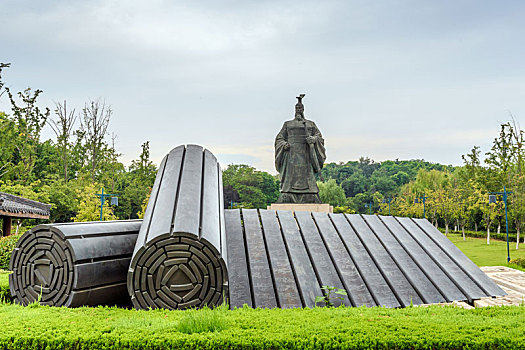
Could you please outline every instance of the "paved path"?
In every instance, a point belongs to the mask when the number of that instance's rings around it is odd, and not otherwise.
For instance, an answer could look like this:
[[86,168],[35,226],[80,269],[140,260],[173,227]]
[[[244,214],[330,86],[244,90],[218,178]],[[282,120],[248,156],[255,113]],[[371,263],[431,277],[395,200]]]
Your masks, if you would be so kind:
[[[488,266],[484,267],[480,267],[480,269],[499,285],[507,294],[507,295],[501,297],[489,298],[491,297],[474,300],[473,305],[463,301],[456,301],[448,303],[441,303],[438,305],[453,305],[467,309],[471,309],[479,307],[496,306],[521,305],[525,305],[525,272],[507,267],[503,266]],[[424,304],[423,306],[427,306],[430,304]]]
[[520,305],[525,303],[525,272],[502,266],[489,266],[480,268],[484,272],[498,284],[507,294],[506,296],[494,298],[484,298],[474,301],[474,306],[477,307],[493,306],[512,305]]

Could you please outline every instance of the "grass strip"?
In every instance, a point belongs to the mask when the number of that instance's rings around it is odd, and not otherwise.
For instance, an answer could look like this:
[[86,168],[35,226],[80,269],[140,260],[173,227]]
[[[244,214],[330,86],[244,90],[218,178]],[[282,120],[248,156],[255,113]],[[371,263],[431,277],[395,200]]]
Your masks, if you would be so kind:
[[[493,240],[487,246],[486,239],[481,238],[467,237],[465,241],[464,241],[461,234],[449,234],[448,237],[454,244],[478,266],[507,266],[507,246],[505,241]],[[520,258],[525,258],[525,245],[521,245],[519,249],[515,250],[515,243],[511,242],[509,246],[511,259]]]
[[[162,310],[142,311],[111,308],[84,308],[72,309],[35,306],[26,308],[12,304],[0,306],[0,348],[5,349],[56,349],[60,348],[85,349],[161,349],[170,348],[289,349],[295,348],[314,349],[357,349],[380,348],[413,349],[454,349],[525,348],[525,328],[522,323],[525,318],[525,307],[498,307],[467,310],[448,306],[414,307],[402,309],[369,308],[259,309],[243,308],[229,311],[224,308],[216,310],[205,310],[170,311]],[[222,327],[199,327],[199,323],[206,324],[210,315],[216,313],[215,318]],[[193,333],[186,328],[185,319],[191,314],[192,325],[198,330]]]

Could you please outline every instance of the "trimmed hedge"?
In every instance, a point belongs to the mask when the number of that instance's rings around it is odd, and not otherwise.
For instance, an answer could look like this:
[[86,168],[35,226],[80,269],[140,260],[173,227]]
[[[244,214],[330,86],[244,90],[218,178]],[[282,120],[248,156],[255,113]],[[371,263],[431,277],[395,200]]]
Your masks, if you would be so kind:
[[0,237],[0,270],[8,270],[10,257],[13,250],[16,246],[16,244],[21,236],[21,234],[16,235],[11,235],[3,237]]
[[[357,349],[380,348],[413,349],[466,349],[525,348],[525,329],[522,324],[525,317],[525,307],[497,307],[468,310],[455,307],[416,307],[400,309],[364,308],[262,309],[243,308],[229,311],[224,308],[180,311],[153,310],[149,311],[128,310],[112,308],[82,308],[74,309],[31,306],[26,308],[14,304],[0,306],[0,323],[2,327],[0,334],[0,349],[164,349],[171,348],[192,349],[197,348],[220,349],[257,349],[261,348],[278,349]],[[187,332],[188,316],[198,332]],[[212,327],[206,326],[211,314],[215,314],[216,324]],[[217,322],[223,326],[217,328]]]

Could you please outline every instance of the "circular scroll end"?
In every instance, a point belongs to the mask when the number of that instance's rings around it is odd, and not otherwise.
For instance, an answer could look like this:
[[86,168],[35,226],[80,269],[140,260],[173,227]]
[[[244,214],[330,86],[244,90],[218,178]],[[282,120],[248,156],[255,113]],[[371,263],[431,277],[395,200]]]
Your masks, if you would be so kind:
[[187,234],[177,234],[173,236],[161,236],[139,249],[132,261],[128,276],[128,287],[134,306],[139,309],[157,308],[174,309],[198,308],[205,306],[215,306],[221,304],[226,291],[227,277],[224,261],[213,245],[204,240],[199,240],[195,236]]
[[20,241],[11,258],[11,268],[13,272],[10,285],[11,291],[19,303],[26,306],[37,301],[42,305],[61,306],[67,306],[72,288],[74,276],[72,258],[70,250],[61,236],[49,229],[40,229],[28,231],[21,237]]

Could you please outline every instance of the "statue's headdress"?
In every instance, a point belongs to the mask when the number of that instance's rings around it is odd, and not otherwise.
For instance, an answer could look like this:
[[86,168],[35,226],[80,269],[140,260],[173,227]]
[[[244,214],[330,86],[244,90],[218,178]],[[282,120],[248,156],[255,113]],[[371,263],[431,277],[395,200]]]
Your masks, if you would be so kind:
[[302,102],[302,100],[305,96],[305,94],[301,94],[297,97],[296,97],[298,101],[296,105],[296,108],[299,107],[304,111],[304,106]]

